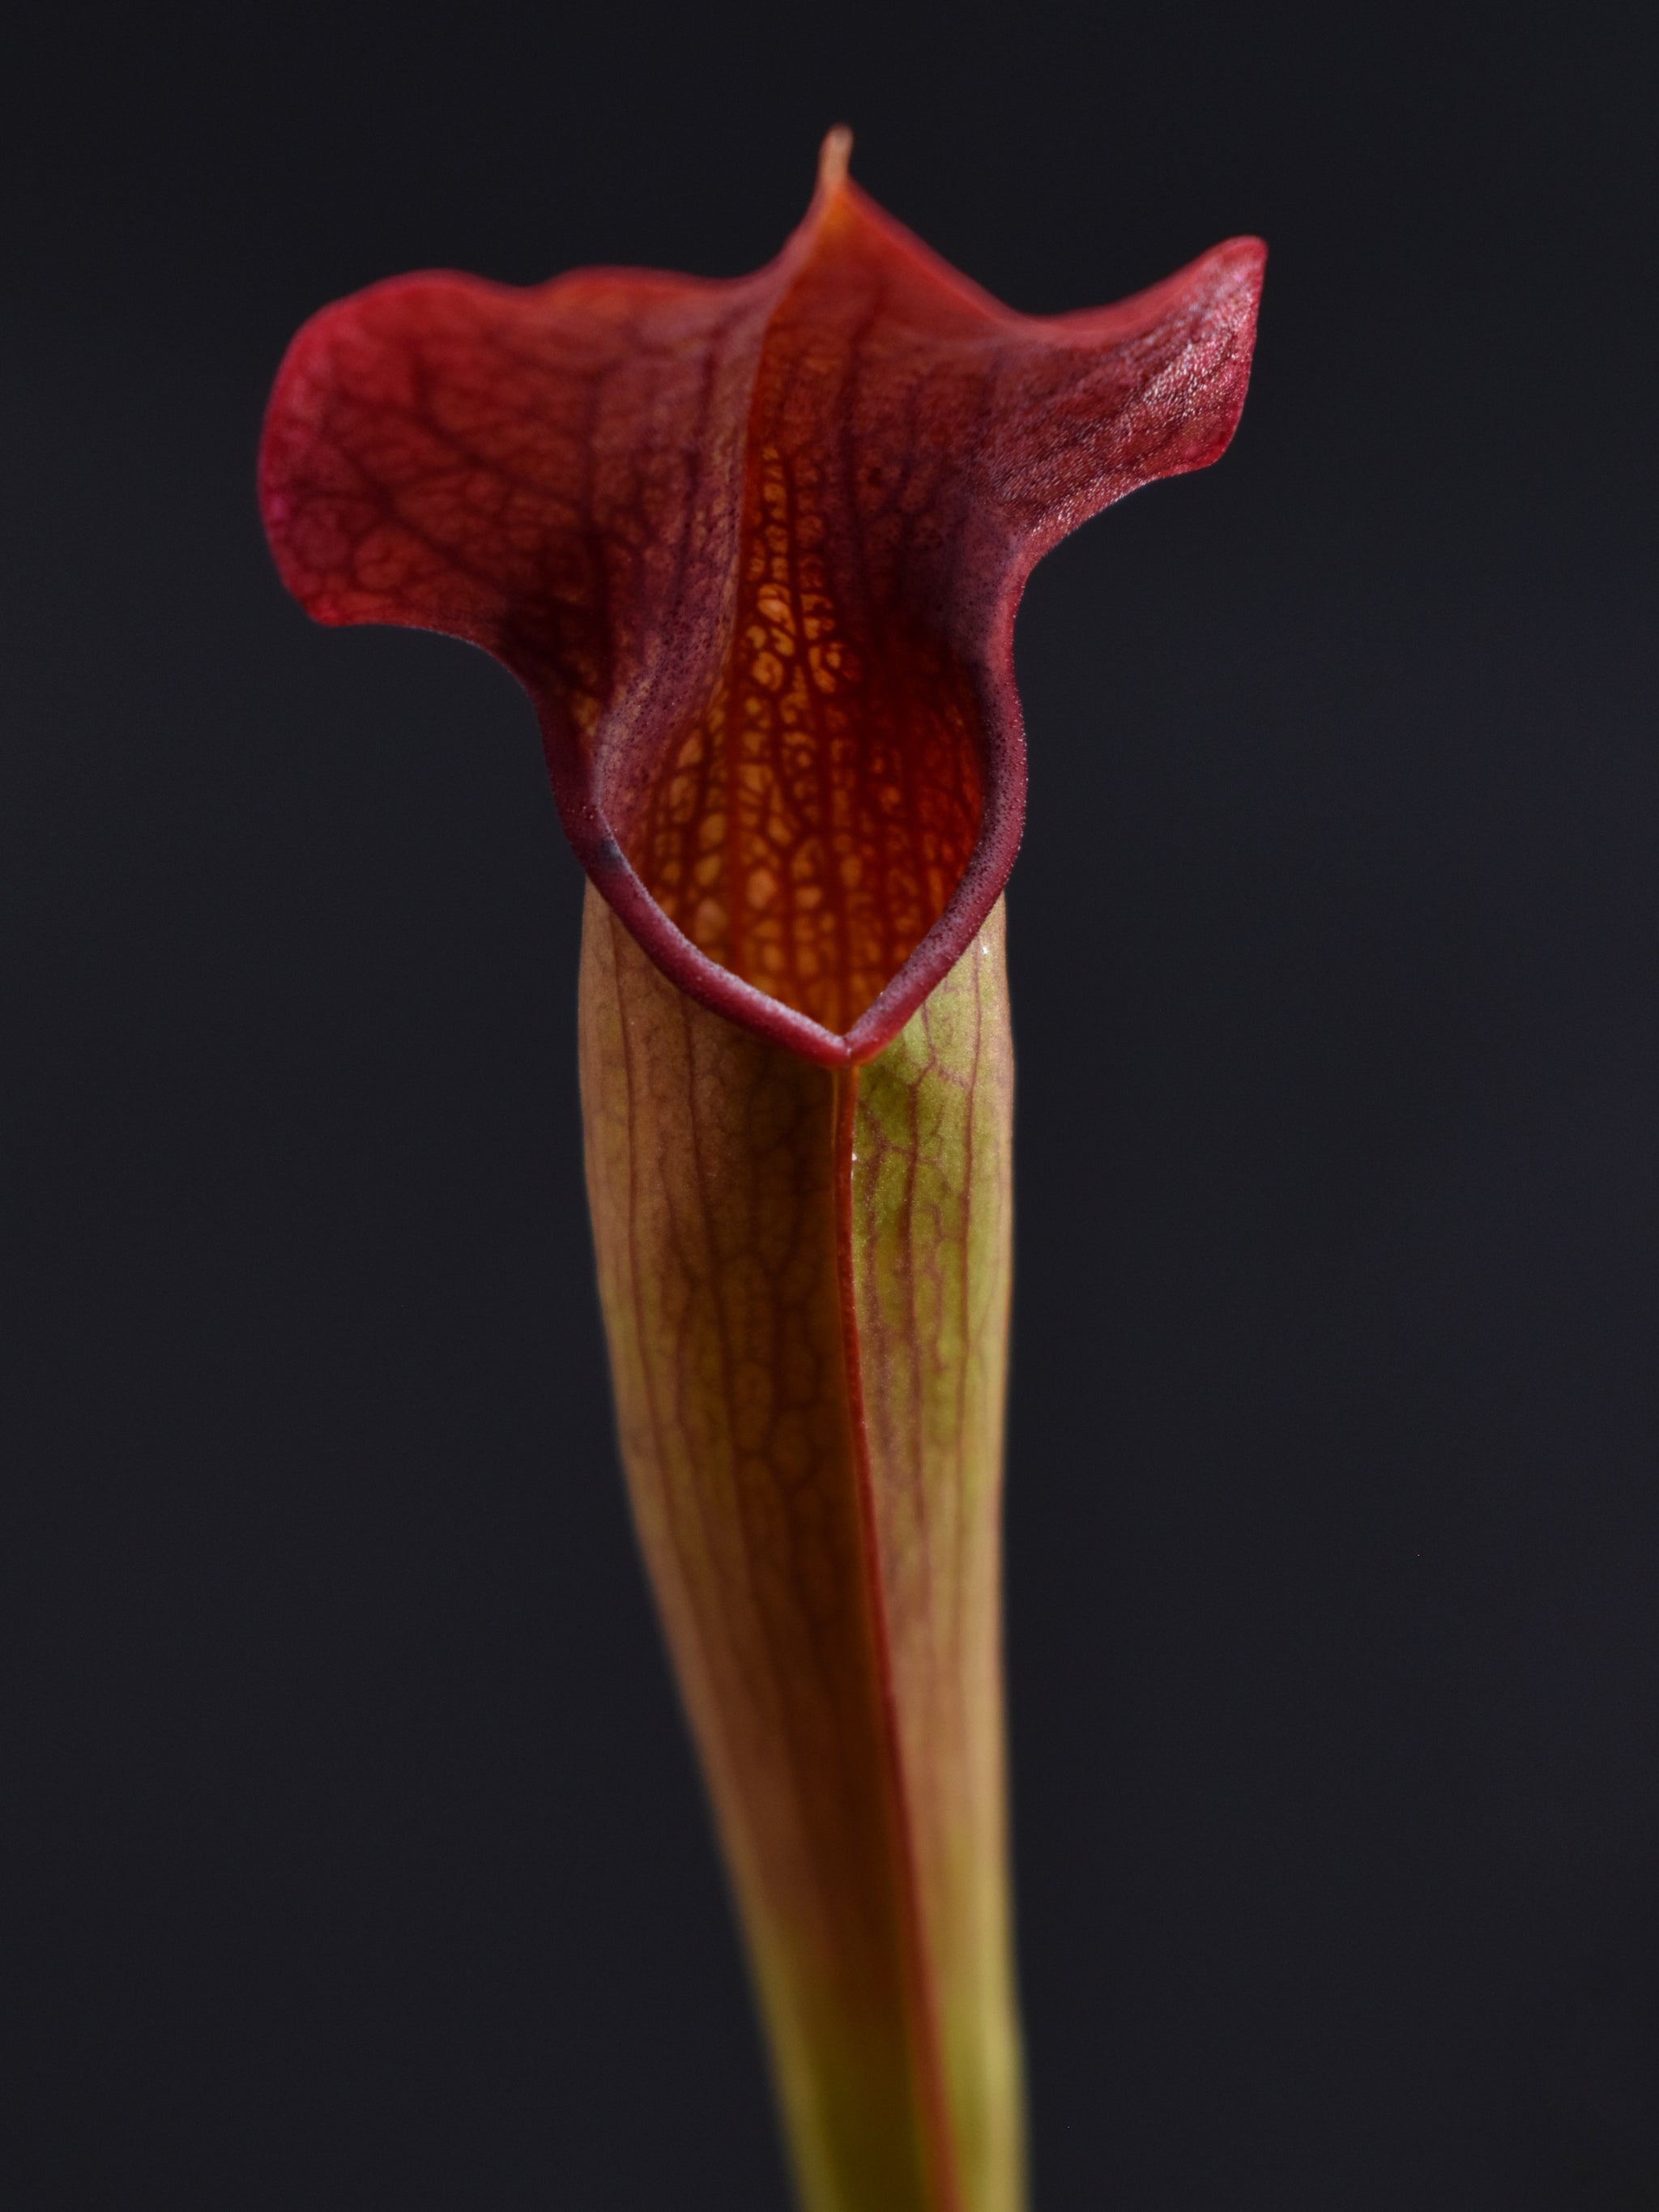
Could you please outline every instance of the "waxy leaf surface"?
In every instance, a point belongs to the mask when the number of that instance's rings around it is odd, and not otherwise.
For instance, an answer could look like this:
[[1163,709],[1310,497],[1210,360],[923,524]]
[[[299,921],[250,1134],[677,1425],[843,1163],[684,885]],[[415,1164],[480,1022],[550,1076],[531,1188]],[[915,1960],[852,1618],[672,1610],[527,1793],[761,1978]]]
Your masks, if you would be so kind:
[[622,1442],[636,1522],[714,1802],[743,1919],[808,2212],[1014,2212],[1020,2201],[1020,2106],[1010,1942],[999,1629],[999,1518],[1011,1224],[1012,1079],[1000,902],[953,970],[872,1064],[832,1072],[706,1012],[671,985],[592,890],[585,918],[580,1033],[589,1190]]
[[562,818],[592,881],[664,972],[704,1006],[830,1066],[868,1058],[889,1042],[971,941],[1007,878],[1024,820],[1024,746],[1012,672],[1012,615],[1030,568],[1061,535],[1137,485],[1213,461],[1230,439],[1244,398],[1263,251],[1237,239],[1116,307],[1040,319],[1015,314],[976,289],[878,210],[846,177],[846,134],[830,134],[810,212],[775,262],[749,278],[707,280],[627,270],[584,270],[524,290],[444,273],[393,279],[322,312],[295,339],[271,398],[260,465],[263,513],[284,581],[318,619],[428,626],[476,641],[514,670],[535,701]]

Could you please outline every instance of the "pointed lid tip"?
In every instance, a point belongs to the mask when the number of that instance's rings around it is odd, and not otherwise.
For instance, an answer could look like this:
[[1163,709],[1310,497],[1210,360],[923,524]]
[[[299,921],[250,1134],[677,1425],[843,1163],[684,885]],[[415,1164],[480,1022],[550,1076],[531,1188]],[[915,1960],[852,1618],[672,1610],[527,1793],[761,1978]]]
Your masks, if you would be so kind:
[[817,179],[818,192],[826,198],[834,194],[847,180],[854,135],[849,127],[839,124],[830,130],[823,139],[820,151]]

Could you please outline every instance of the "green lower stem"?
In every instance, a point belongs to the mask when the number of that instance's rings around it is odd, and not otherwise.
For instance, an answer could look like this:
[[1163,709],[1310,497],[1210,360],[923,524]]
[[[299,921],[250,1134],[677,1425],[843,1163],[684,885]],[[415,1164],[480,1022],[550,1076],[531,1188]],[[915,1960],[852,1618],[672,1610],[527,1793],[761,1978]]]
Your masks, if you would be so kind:
[[701,1010],[671,986],[591,892],[584,930],[580,1050],[590,1198],[624,1462],[639,1534],[708,1784],[749,1949],[803,2203],[809,2212],[1018,2212],[1022,2201],[1020,2090],[1011,1959],[1000,1642],[1000,1490],[1010,1247],[1012,1074],[1000,910],[896,1042],[856,1075],[829,1073]]

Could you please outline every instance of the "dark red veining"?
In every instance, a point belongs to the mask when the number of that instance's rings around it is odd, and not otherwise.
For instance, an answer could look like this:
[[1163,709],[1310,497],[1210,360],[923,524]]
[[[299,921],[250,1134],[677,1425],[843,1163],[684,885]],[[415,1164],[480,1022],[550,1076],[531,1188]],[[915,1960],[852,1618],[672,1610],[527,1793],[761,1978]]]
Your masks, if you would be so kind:
[[483,646],[516,673],[535,702],[560,812],[588,875],[655,962],[689,995],[745,1027],[830,1066],[869,1059],[889,1041],[971,940],[1008,877],[1023,823],[1025,754],[1011,659],[1014,607],[1036,559],[1090,515],[1149,480],[1207,465],[1226,447],[1243,402],[1265,249],[1249,238],[1224,243],[1164,283],[1112,307],[1043,319],[1013,314],[939,260],[846,179],[846,134],[830,135],[812,208],[777,260],[751,277],[717,282],[626,270],[584,270],[524,290],[443,272],[392,280],[322,311],[295,338],[272,392],[260,461],[261,508],[283,581],[319,621],[431,627]]

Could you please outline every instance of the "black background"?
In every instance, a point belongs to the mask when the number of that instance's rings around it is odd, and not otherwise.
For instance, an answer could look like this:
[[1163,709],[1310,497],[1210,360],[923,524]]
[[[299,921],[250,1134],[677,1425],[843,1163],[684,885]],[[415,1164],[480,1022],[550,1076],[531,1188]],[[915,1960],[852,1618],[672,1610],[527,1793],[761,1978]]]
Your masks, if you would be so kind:
[[1030,833],[1009,896],[1023,1091],[1009,1596],[1019,1898],[1038,2212],[1540,2212],[1659,2206],[1659,891],[1652,599],[1655,317],[1649,63],[1596,9],[947,7],[216,5],[27,9],[4,51],[3,626],[9,1265],[15,1271],[5,1536],[9,2061],[0,2201],[24,2208],[781,2209],[786,2192],[727,1909],[624,1519],[590,1277],[573,1063],[577,871],[561,845],[526,704],[484,659],[434,638],[309,629],[269,570],[250,489],[259,409],[291,329],[325,300],[400,269],[447,264],[519,281],[600,260],[736,274],[769,258],[804,208],[822,129],[848,119],[866,186],[983,284],[1030,311],[1108,300],[1243,229],[1273,248],[1253,397],[1225,462],[1115,510],[1038,574],[1018,639],[1034,769]]

